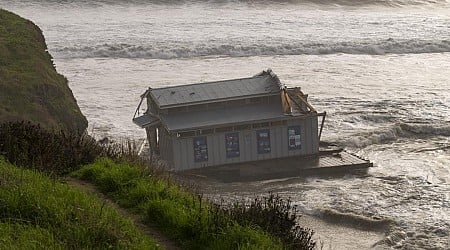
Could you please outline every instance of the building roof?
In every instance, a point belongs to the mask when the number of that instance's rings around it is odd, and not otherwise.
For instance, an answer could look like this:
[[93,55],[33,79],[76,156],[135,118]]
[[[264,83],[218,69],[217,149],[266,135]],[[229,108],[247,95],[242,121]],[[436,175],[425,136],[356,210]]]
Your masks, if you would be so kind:
[[271,70],[267,70],[253,77],[229,80],[183,85],[154,89],[150,89],[149,95],[156,103],[161,108],[175,107],[179,105],[196,104],[218,101],[222,101],[225,99],[233,99],[251,96],[264,96],[279,93],[280,89],[280,83],[278,78]]
[[142,128],[156,124],[161,120],[157,117],[146,113],[141,116],[133,118],[133,121],[134,123]]
[[162,123],[166,125],[169,131],[189,130],[206,127],[217,126],[226,126],[241,123],[260,122],[292,117],[291,115],[284,114],[282,111],[281,104],[256,104],[239,107],[234,107],[212,110],[208,110],[184,113],[165,115],[161,114],[160,116]]

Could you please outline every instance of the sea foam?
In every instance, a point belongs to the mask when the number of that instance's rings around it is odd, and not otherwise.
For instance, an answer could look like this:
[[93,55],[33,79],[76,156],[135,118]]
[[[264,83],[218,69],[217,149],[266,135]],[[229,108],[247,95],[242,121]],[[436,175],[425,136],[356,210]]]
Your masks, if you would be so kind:
[[82,47],[76,46],[58,47],[51,49],[56,58],[130,58],[163,59],[192,58],[199,57],[236,57],[259,56],[290,55],[313,55],[336,54],[342,53],[347,54],[367,54],[371,55],[400,54],[439,53],[450,52],[450,40],[402,40],[387,39],[380,41],[354,42],[300,42],[281,44],[225,44],[209,43],[194,45],[173,42],[162,45],[144,44],[129,44],[125,43],[115,44],[106,43],[93,46],[86,46]]

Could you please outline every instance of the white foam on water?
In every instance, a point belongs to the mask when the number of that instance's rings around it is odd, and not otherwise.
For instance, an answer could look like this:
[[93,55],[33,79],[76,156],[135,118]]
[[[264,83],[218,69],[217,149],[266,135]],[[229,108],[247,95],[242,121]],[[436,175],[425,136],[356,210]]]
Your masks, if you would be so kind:
[[[59,72],[66,76],[83,113],[87,116],[90,124],[89,130],[100,136],[143,139],[145,132],[130,121],[142,94],[147,88],[251,76],[270,66],[287,86],[301,86],[303,91],[309,94],[309,100],[317,109],[328,113],[323,135],[324,140],[342,145],[374,162],[376,167],[371,169],[368,176],[347,176],[337,179],[311,177],[305,180],[298,178],[246,183],[211,183],[205,191],[212,195],[240,198],[272,191],[293,199],[307,214],[318,217],[324,211],[331,211],[330,218],[343,218],[353,222],[380,220],[392,221],[385,240],[378,243],[376,247],[397,247],[407,249],[448,249],[450,184],[449,122],[450,112],[450,55],[448,51],[450,32],[450,9],[445,3],[413,5],[414,1],[392,1],[398,8],[387,7],[384,3],[358,5],[348,1],[326,1],[322,5],[284,2],[280,3],[224,2],[218,3],[187,2],[171,4],[149,4],[142,1],[127,3],[119,1],[39,1],[0,1],[0,6],[18,13],[34,21],[42,28]],[[325,223],[356,230],[357,225],[332,220]],[[356,245],[340,241],[347,248],[360,249],[365,243],[352,238]],[[325,232],[335,239],[346,239],[344,232]],[[378,240],[379,231],[371,230],[375,235],[374,241]],[[327,230],[328,226],[318,226],[317,230]],[[359,1],[373,3],[378,1]]]
[[171,41],[165,44],[101,44],[92,46],[80,47],[79,46],[56,48],[52,49],[53,55],[59,58],[132,58],[165,59],[189,58],[215,56],[224,57],[262,56],[283,55],[315,55],[345,53],[348,54],[366,54],[373,55],[396,54],[435,53],[450,52],[450,40],[425,40],[421,41],[413,40],[404,40],[396,41],[392,39],[381,41],[361,42],[344,42],[324,41],[321,43],[316,43],[292,41],[284,41],[284,43],[268,44],[265,40],[258,43],[246,44],[241,41],[229,41],[225,44],[217,44],[217,42],[209,41],[202,44],[183,43],[182,41]]

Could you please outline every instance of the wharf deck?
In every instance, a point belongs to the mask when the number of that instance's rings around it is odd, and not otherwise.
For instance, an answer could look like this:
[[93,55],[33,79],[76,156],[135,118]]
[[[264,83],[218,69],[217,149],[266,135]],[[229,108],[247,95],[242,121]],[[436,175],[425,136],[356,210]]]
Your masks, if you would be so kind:
[[293,157],[267,160],[226,165],[214,167],[209,167],[184,171],[183,174],[199,176],[218,180],[224,182],[248,181],[274,179],[294,177],[305,177],[317,175],[339,175],[357,172],[365,172],[370,167],[374,167],[371,162],[346,151],[340,150],[330,150],[328,151],[322,151],[319,155],[313,156]]

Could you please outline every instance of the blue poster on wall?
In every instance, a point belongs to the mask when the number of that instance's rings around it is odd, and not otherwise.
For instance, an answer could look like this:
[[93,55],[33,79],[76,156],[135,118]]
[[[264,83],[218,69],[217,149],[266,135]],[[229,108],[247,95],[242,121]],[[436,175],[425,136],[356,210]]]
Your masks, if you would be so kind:
[[193,139],[194,153],[194,160],[195,162],[199,162],[208,161],[208,155],[207,140],[206,136],[202,136],[204,137],[197,137]]
[[269,153],[271,152],[270,137],[270,130],[268,129],[262,129],[264,130],[260,130],[256,131],[257,139],[257,150],[258,154],[262,154]]
[[301,149],[301,135],[300,126],[292,126],[288,127],[288,146],[289,150],[296,150]]
[[227,158],[238,157],[240,156],[239,139],[239,135],[236,131],[236,133],[229,133],[225,134],[225,138],[226,154]]

